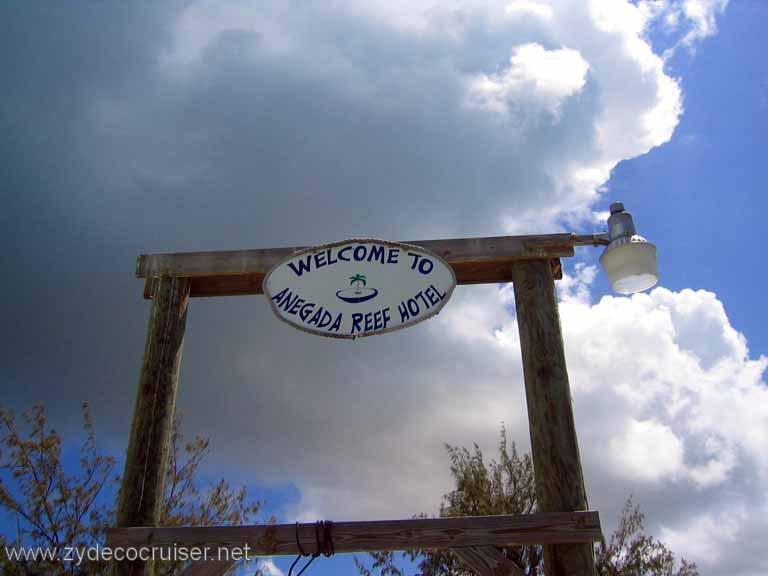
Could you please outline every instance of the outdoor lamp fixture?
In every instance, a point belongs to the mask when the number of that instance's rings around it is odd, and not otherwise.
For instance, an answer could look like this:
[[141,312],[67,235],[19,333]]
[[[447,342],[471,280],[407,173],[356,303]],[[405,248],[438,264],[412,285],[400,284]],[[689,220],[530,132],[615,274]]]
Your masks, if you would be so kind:
[[623,294],[630,294],[645,290],[655,285],[658,280],[656,257],[656,246],[637,234],[631,213],[625,211],[623,203],[617,202],[610,205],[610,215],[608,219],[608,232],[589,236],[577,236],[577,244],[607,245],[599,260],[605,270],[614,291]]

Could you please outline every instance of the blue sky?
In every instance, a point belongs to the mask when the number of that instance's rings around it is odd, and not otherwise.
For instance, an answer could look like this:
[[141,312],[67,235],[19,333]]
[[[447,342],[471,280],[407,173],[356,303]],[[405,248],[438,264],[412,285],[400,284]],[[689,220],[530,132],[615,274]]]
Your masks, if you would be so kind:
[[767,47],[759,25],[768,15],[768,7],[764,2],[733,2],[718,20],[719,33],[707,40],[692,54],[682,50],[667,64],[671,74],[681,77],[685,111],[670,142],[640,157],[623,162],[617,167],[608,184],[615,199],[628,195],[643,233],[658,244],[663,285],[673,290],[689,287],[710,290],[716,293],[725,306],[733,326],[747,337],[752,352],[755,356],[768,352],[768,337],[762,319],[761,293],[766,274],[759,240],[768,203],[763,192],[767,187],[765,171],[761,170],[768,137],[768,71],[762,58],[758,57]]
[[[759,1],[535,1],[430,3],[342,2],[332,8],[199,0],[151,6],[78,3],[49,11],[37,3],[3,4],[0,51],[7,87],[0,103],[0,189],[5,207],[0,218],[9,296],[1,304],[0,399],[16,411],[41,401],[64,438],[76,439],[80,401],[90,400],[102,446],[118,457],[124,450],[149,309],[132,269],[139,253],[318,244],[358,236],[399,239],[600,230],[609,203],[621,200],[635,216],[639,232],[659,246],[660,286],[647,294],[617,298],[597,266],[598,248],[581,247],[560,284],[560,308],[588,494],[608,532],[630,491],[646,512],[652,532],[708,574],[762,575],[768,567],[760,553],[768,523],[752,510],[767,507],[768,434],[762,252],[768,77],[763,29],[768,7]],[[204,474],[248,485],[283,521],[399,517],[435,512],[451,482],[443,442],[495,449],[500,420],[523,451],[529,444],[514,307],[510,286],[459,287],[439,317],[400,333],[345,344],[302,334],[276,320],[261,297],[194,300],[190,310],[178,402],[187,434],[210,435],[214,449]],[[327,575],[349,560],[322,560],[310,572]]]

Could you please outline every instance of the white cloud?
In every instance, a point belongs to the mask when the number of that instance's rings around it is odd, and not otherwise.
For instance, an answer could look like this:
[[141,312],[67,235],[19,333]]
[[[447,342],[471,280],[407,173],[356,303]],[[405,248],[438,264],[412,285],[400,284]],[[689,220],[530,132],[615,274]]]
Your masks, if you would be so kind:
[[259,559],[258,564],[258,569],[266,576],[284,576],[285,573],[278,567],[276,566],[274,562],[270,557],[266,559]]
[[505,10],[506,14],[513,18],[532,17],[548,20],[552,19],[554,12],[552,6],[544,2],[540,2],[531,0],[515,0],[506,5]]
[[715,34],[717,30],[716,21],[716,16],[723,13],[728,3],[728,0],[685,0],[682,4],[682,11],[685,16],[692,24],[692,29],[685,35],[684,42],[689,45],[706,37]]
[[626,423],[624,431],[618,436],[610,439],[611,460],[616,466],[617,472],[633,480],[650,481],[658,481],[667,478],[673,478],[683,469],[683,444],[669,427],[652,420],[646,420],[640,421],[632,419]]
[[[743,534],[745,525],[748,521],[749,509],[742,505],[727,511],[700,514],[676,527],[663,527],[660,533],[660,538],[672,549],[690,558],[697,558],[702,565],[713,566],[725,559],[727,550],[732,547],[738,547],[739,538],[748,535]],[[756,564],[752,569],[758,569]],[[764,573],[757,571],[753,574]]]
[[[674,550],[699,563],[706,573],[752,573],[757,564],[746,562],[737,570],[732,564],[740,559],[731,554],[733,534],[753,542],[768,535],[768,522],[738,514],[739,509],[768,507],[768,498],[760,488],[768,479],[768,388],[764,379],[767,358],[750,359],[743,337],[732,328],[717,297],[710,292],[686,290],[676,293],[660,288],[648,294],[625,298],[604,297],[597,305],[569,299],[562,304],[563,324],[587,474],[600,491],[618,493],[609,485],[625,481],[625,491],[633,490],[654,521],[666,526],[660,534]],[[607,452],[599,448],[607,442],[611,449]],[[678,504],[668,502],[677,493]],[[681,509],[693,508],[691,517]]]
[[589,66],[578,51],[566,48],[547,50],[535,42],[514,47],[509,67],[499,73],[490,75],[482,74],[472,77],[469,82],[469,104],[509,117],[510,108],[528,102],[537,107],[541,106],[557,120],[563,100],[580,93],[586,82],[586,77]]
[[[279,3],[217,3],[202,1],[190,4],[177,19],[163,68],[173,78],[185,77],[191,83],[225,45],[236,46],[234,56],[240,64],[260,75],[278,69],[282,75],[313,84],[301,86],[308,94],[319,89],[332,93],[337,104],[389,124],[391,113],[408,120],[408,131],[443,131],[448,135],[472,137],[475,157],[462,156],[484,191],[480,207],[492,210],[495,223],[511,234],[567,219],[589,219],[590,209],[617,162],[640,155],[670,139],[682,109],[679,83],[665,73],[662,61],[645,38],[646,29],[661,11],[619,0],[576,3],[567,1],[355,3],[339,2],[321,9],[288,10]],[[300,130],[301,113],[295,114],[296,129],[285,125],[284,130]],[[456,148],[450,137],[440,137],[444,145]],[[411,140],[432,136],[407,134]],[[433,157],[441,152],[433,147],[428,153]]]
[[637,5],[637,9],[646,23],[658,23],[672,45],[664,51],[664,57],[668,58],[681,46],[693,51],[702,40],[717,33],[717,16],[722,15],[728,4],[728,0],[641,0]]
[[[687,290],[674,292],[661,288],[629,298],[608,296],[591,304],[588,287],[596,273],[595,267],[578,264],[574,275],[560,282],[560,310],[583,462],[592,506],[601,510],[607,531],[613,524],[617,506],[632,492],[665,542],[687,559],[697,561],[704,573],[734,573],[757,574],[768,567],[762,560],[742,558],[732,542],[739,540],[751,548],[768,535],[768,524],[763,513],[744,514],[745,510],[768,510],[768,497],[762,487],[768,482],[768,387],[764,378],[768,358],[750,359],[743,336],[732,328],[721,303],[712,292]],[[501,311],[509,304],[509,286],[501,291],[481,292],[477,298],[488,303],[485,313],[473,298],[451,304],[451,312],[439,320],[441,327],[466,345],[466,356],[495,357],[495,368],[508,367],[488,388],[502,395],[512,381],[522,386],[514,375],[519,345],[514,317]],[[516,405],[510,409],[513,438],[525,438],[524,407]],[[479,428],[484,416],[481,410],[473,410]],[[487,378],[486,370],[472,375],[474,379]]]

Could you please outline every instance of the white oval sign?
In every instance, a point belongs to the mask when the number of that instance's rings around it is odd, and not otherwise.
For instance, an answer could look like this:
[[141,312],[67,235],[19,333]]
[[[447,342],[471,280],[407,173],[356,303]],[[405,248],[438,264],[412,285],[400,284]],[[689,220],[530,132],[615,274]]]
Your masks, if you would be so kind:
[[351,339],[383,333],[413,325],[438,313],[449,299],[456,284],[455,274],[451,266],[439,256],[418,246],[370,239],[354,239],[311,248],[297,252],[273,267],[264,279],[263,290],[277,316],[295,327],[308,332],[325,336]]

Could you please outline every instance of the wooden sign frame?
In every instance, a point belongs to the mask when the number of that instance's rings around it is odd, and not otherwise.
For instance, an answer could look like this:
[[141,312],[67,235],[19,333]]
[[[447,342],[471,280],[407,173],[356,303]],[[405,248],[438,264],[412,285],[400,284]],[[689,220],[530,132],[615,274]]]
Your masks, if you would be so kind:
[[[496,547],[533,544],[543,544],[545,569],[548,576],[595,576],[593,542],[602,539],[598,512],[589,511],[580,459],[554,283],[562,274],[559,258],[573,256],[576,245],[605,243],[596,237],[561,234],[452,239],[404,242],[422,247],[441,256],[454,270],[458,284],[513,282],[521,347],[538,508],[539,513],[530,515],[334,523],[334,536],[338,552],[442,548],[451,548],[470,568],[482,575],[521,574],[521,570],[499,552]],[[177,388],[189,298],[260,294],[264,276],[275,263],[306,247],[251,250],[142,255],[137,260],[136,276],[145,280],[144,296],[152,300],[147,336],[118,506],[117,527],[108,531],[108,545],[157,546],[209,544],[224,547],[250,543],[259,554],[295,554],[301,550],[313,551],[312,525],[301,525],[194,528],[157,528]],[[222,574],[233,562],[192,562],[185,574],[209,575]],[[136,576],[154,571],[150,563],[124,561],[115,564],[115,573]]]

